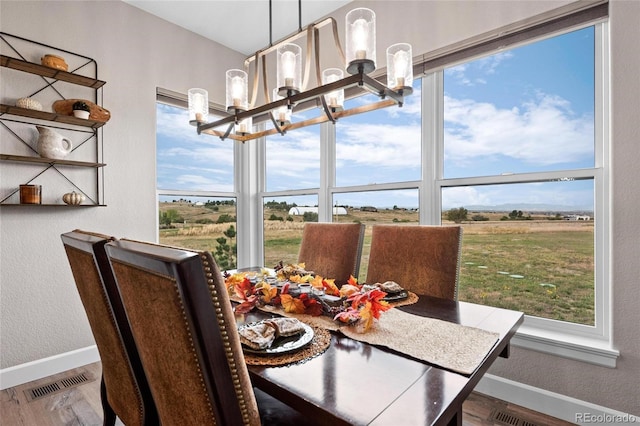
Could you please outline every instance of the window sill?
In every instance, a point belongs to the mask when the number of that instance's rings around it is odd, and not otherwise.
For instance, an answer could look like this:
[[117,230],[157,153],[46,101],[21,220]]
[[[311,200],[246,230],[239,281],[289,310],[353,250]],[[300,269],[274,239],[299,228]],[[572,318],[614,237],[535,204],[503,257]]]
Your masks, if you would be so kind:
[[511,343],[514,347],[518,347],[537,351],[606,367],[615,368],[619,352],[611,347],[610,342],[593,338],[577,336],[569,334],[534,328],[523,324],[512,339]]

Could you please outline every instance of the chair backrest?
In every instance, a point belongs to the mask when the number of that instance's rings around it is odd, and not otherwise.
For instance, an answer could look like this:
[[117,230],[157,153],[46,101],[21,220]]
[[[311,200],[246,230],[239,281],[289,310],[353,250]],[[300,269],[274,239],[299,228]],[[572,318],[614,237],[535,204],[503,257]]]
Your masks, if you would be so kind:
[[309,222],[304,225],[303,236],[297,262],[305,262],[305,269],[310,270],[326,278],[333,278],[338,286],[345,284],[351,275],[357,278],[359,273],[360,262],[365,225],[356,223],[313,223]]
[[[100,355],[102,368],[102,396],[105,419],[115,414],[127,425],[157,424],[157,412],[145,376],[114,278],[104,247],[106,243],[114,238],[99,234],[76,230],[61,235],[77,288],[87,316]],[[115,416],[108,423],[115,422]]]
[[141,359],[157,406],[161,423],[167,425],[260,425],[260,419],[256,401],[241,347],[233,312],[222,276],[212,256],[205,252],[197,252],[154,244],[121,239],[107,244],[106,248],[140,354]]
[[457,293],[459,274],[462,237],[462,226],[424,226],[396,225],[373,225],[372,230],[371,250],[368,263],[367,278],[367,283],[394,281],[407,289],[419,294],[429,295],[453,300],[457,300]]

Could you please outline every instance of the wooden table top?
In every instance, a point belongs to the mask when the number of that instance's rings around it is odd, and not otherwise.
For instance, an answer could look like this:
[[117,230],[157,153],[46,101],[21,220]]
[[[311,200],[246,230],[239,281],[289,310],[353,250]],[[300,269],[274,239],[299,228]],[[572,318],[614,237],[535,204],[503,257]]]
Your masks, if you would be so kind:
[[[424,362],[415,360],[392,350],[353,340],[338,333],[333,333],[330,347],[321,355],[303,363],[281,367],[248,366],[253,385],[307,414],[319,424],[336,425],[348,424],[359,425],[419,425],[446,424],[453,420],[461,413],[462,404],[497,357],[507,349],[510,340],[523,320],[524,315],[520,312],[462,302],[456,302],[421,295],[417,304],[397,308],[409,313],[438,319],[498,333],[500,338],[475,372],[468,377]],[[246,321],[257,321],[271,315],[258,311],[247,314]]]

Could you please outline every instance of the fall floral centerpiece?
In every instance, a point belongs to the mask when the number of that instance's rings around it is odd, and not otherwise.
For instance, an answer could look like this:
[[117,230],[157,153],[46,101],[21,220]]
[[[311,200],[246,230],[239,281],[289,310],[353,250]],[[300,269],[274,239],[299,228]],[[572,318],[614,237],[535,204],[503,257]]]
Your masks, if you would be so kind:
[[[352,275],[347,283],[339,289],[333,279],[328,279],[305,270],[305,264],[280,266],[274,278],[265,269],[259,273],[243,273],[225,274],[226,289],[232,297],[240,303],[234,308],[237,313],[247,313],[259,306],[270,305],[281,309],[287,314],[305,314],[313,316],[326,315],[341,323],[355,326],[364,331],[369,330],[380,317],[382,312],[389,310],[392,306],[382,299],[388,294],[376,287],[360,285]],[[300,273],[289,273],[293,270]],[[303,289],[308,287],[308,291]]]

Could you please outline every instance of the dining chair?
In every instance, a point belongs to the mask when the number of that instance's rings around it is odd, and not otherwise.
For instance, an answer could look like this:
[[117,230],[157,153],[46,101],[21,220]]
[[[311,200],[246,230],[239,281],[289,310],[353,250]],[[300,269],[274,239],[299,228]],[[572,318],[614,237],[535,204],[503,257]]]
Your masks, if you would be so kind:
[[105,235],[78,230],[61,234],[62,240],[75,282],[89,322],[100,356],[102,369],[101,392],[101,399],[103,410],[103,424],[113,426],[116,421],[116,415],[125,425],[158,425],[158,420],[156,408],[137,351],[108,259],[104,244],[115,239]]
[[333,278],[338,286],[345,284],[351,275],[357,278],[359,273],[365,225],[356,223],[323,223],[307,222],[304,226],[302,240],[298,256],[298,263],[305,263],[305,269],[312,271],[326,278]]
[[253,389],[241,346],[234,314],[222,276],[211,254],[150,243],[123,239],[106,244],[106,248],[149,382],[158,409],[160,421],[163,425],[261,425],[290,425],[307,423],[311,421],[281,402],[262,392]]
[[392,225],[373,225],[372,235],[366,282],[371,284],[376,282],[395,281],[406,289],[416,293],[448,299],[457,300],[462,238],[462,226]]

